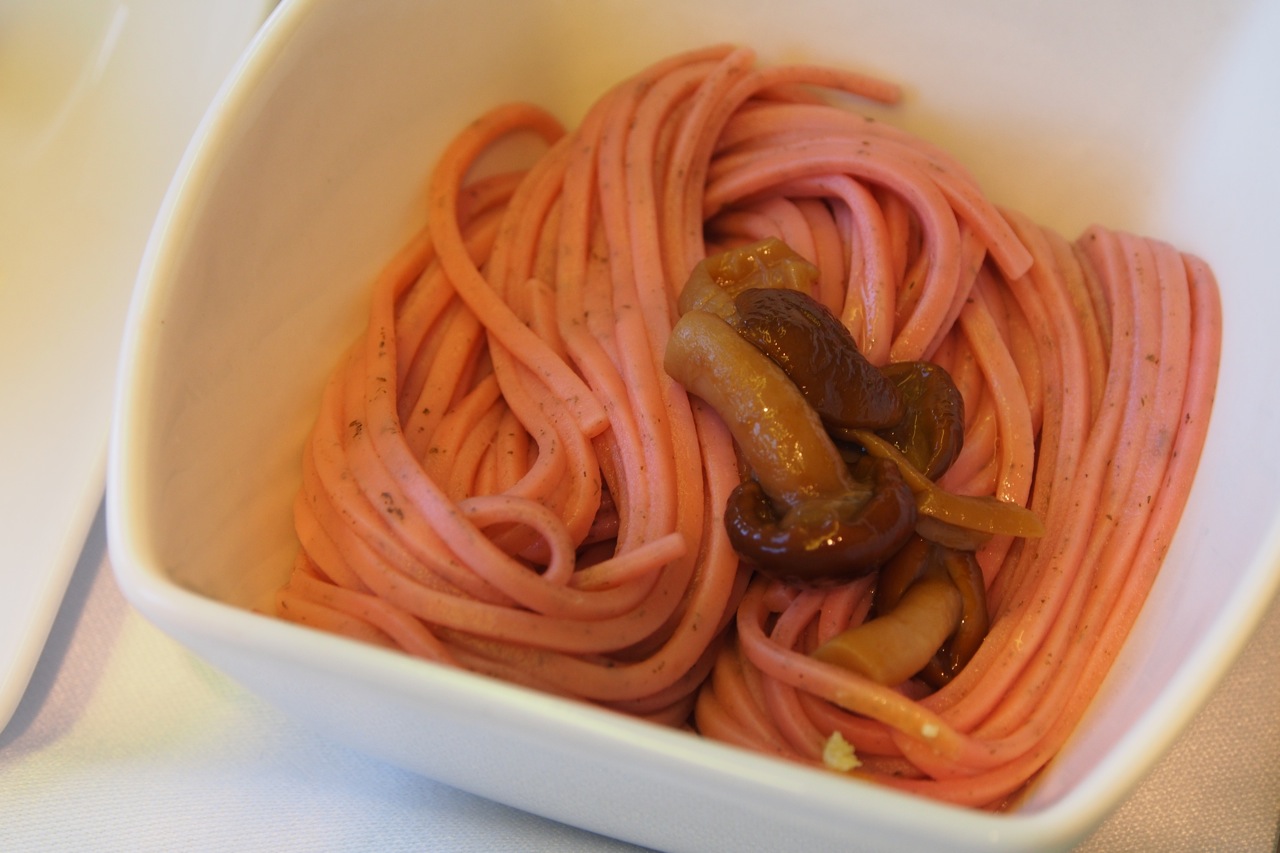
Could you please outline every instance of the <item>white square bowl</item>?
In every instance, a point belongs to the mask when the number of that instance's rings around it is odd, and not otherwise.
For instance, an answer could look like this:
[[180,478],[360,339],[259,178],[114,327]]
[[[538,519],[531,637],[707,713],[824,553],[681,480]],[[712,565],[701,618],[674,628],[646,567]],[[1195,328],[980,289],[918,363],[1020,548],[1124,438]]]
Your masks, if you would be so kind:
[[[1254,628],[1280,581],[1280,412],[1270,373],[1280,360],[1280,289],[1270,252],[1278,234],[1280,65],[1280,10],[1267,2],[1003,3],[724,0],[720,2],[300,0],[277,10],[215,103],[176,177],[150,242],[129,322],[110,457],[108,508],[113,565],[128,599],[163,630],[286,711],[351,745],[472,792],[607,835],[670,850],[866,849],[1048,850],[1072,847],[1122,801],[1207,697]],[[968,165],[993,198],[1073,237],[1090,222],[1162,237],[1209,260],[1222,283],[1226,333],[1218,398],[1199,477],[1174,545],[1138,624],[1083,725],[1016,813],[993,815],[946,806],[823,774],[595,709],[301,628],[255,613],[288,573],[294,550],[290,505],[300,479],[300,454],[325,378],[365,321],[369,281],[425,216],[425,182],[436,153],[467,121],[501,100],[526,99],[548,106],[572,124],[607,85],[672,52],[722,40],[756,47],[763,62],[810,60],[868,71],[905,84],[907,101],[885,117],[946,147]]]

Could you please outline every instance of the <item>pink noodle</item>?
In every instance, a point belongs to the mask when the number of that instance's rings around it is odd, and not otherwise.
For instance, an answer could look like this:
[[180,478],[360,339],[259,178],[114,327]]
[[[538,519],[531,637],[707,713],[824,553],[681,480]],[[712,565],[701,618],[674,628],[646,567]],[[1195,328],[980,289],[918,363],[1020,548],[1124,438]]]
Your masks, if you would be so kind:
[[[305,450],[294,516],[300,548],[290,581],[277,595],[278,614],[300,623],[650,719],[797,762],[821,765],[824,743],[839,730],[863,761],[852,775],[966,806],[1000,808],[1040,771],[1074,729],[1142,608],[1185,504],[1207,430],[1222,332],[1216,283],[1206,264],[1159,242],[1094,226],[1073,243],[988,200],[970,174],[941,149],[822,98],[822,89],[893,103],[897,87],[858,75],[804,64],[758,68],[751,50],[717,46],[668,58],[609,90],[570,133],[542,109],[517,103],[492,110],[464,129],[439,159],[430,184],[427,226],[375,281],[367,329],[334,370]],[[873,363],[931,357],[950,371],[966,402],[965,449],[941,483],[956,492],[995,495],[1033,508],[1047,529],[1036,541],[994,537],[979,553],[992,615],[990,633],[974,658],[946,687],[883,686],[808,656],[817,645],[869,616],[874,577],[819,592],[754,578],[729,547],[721,513],[740,476],[729,432],[716,414],[669,378],[661,365],[680,287],[707,251],[767,236],[781,237],[820,269],[814,296],[842,319]],[[541,137],[547,151],[523,167],[474,180],[473,168],[511,134]]]

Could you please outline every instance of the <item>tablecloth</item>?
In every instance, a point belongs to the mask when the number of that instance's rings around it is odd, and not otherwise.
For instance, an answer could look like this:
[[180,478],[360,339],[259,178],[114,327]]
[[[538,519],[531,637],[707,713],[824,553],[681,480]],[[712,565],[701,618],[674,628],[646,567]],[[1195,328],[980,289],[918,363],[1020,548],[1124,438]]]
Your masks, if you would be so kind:
[[[177,645],[127,605],[114,581],[100,512],[85,547],[43,656],[13,720],[0,735],[0,851],[423,851],[635,851],[639,848],[508,808],[380,762],[326,739],[295,722]],[[1280,606],[1273,605],[1249,646],[1187,731],[1126,803],[1085,843],[1078,853],[1125,851],[1273,851],[1280,803]]]

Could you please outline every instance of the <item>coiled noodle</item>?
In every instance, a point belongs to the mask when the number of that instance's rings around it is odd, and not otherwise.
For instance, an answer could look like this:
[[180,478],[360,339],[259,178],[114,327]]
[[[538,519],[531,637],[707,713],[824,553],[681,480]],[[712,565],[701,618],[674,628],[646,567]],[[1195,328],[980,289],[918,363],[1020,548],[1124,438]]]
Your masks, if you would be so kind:
[[[1061,747],[1103,679],[1154,579],[1189,491],[1212,405],[1221,327],[1216,287],[1208,266],[1164,243],[1094,226],[1072,242],[987,199],[962,166],[936,147],[823,98],[828,91],[893,103],[898,89],[876,79],[816,66],[758,67],[752,51],[722,45],[665,59],[607,92],[571,133],[540,107],[501,105],[465,128],[441,156],[429,185],[429,221],[375,283],[368,327],[333,374],[303,456],[303,485],[294,504],[299,556],[277,603],[281,617],[622,711],[819,767],[834,731],[852,745],[862,765],[850,773],[951,802],[998,808]],[[950,371],[966,402],[965,447],[941,485],[1029,505],[1046,523],[1042,539],[991,538],[978,554],[991,606],[991,632],[971,662],[946,686],[931,694],[914,682],[884,688],[807,653],[867,614],[875,577],[820,591],[755,578],[727,544],[721,513],[740,473],[726,425],[662,371],[678,293],[693,266],[712,251],[777,235],[820,269],[815,296],[842,319],[872,363],[928,358]],[[507,135],[533,133],[547,149],[528,169],[473,180],[484,155]]]

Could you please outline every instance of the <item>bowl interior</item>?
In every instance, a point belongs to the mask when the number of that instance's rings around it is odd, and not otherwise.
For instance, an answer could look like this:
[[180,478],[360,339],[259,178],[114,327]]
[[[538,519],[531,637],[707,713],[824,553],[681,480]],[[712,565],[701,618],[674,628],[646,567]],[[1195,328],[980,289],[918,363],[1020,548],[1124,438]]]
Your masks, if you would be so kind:
[[[1032,816],[1072,807],[1096,821],[1128,789],[1187,720],[1256,623],[1276,584],[1276,520],[1280,502],[1280,414],[1273,395],[1256,393],[1280,352],[1269,318],[1280,316],[1280,297],[1264,252],[1275,235],[1280,179],[1267,165],[1280,137],[1275,111],[1257,109],[1275,94],[1280,66],[1268,48],[1280,35],[1280,16],[1266,3],[1070,4],[795,2],[784,16],[763,0],[697,3],[423,3],[308,0],[282,6],[226,90],[176,181],[152,241],[131,323],[112,454],[113,554],[126,593],[162,624],[194,595],[245,610],[261,606],[288,572],[294,549],[290,505],[299,482],[299,453],[327,376],[364,321],[370,278],[425,218],[425,183],[436,152],[472,117],[500,101],[525,98],[550,108],[571,125],[607,85],[676,50],[724,40],[756,46],[763,61],[817,61],[879,74],[906,85],[906,102],[882,116],[947,147],[972,169],[991,197],[1073,237],[1090,222],[1160,236],[1209,260],[1222,282],[1226,330],[1219,395],[1196,489],[1152,597],[1090,718],[1022,810]],[[170,619],[173,633],[205,632],[196,644],[214,648],[224,637],[215,621],[183,629]]]

